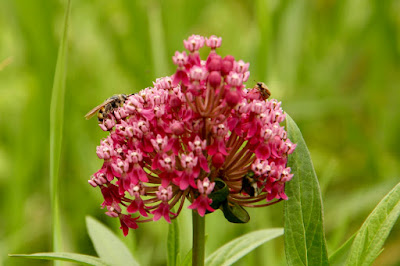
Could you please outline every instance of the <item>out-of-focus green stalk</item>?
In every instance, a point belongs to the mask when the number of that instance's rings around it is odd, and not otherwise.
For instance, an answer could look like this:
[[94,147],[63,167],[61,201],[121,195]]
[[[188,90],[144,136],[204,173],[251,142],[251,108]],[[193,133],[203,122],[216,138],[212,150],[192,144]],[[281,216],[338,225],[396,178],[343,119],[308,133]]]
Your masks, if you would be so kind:
[[[270,50],[272,39],[272,28],[273,22],[272,18],[271,5],[268,1],[257,0],[254,5],[259,34],[259,38],[256,60],[254,63],[258,66],[255,70],[255,76],[268,84],[270,80],[270,73],[269,64],[271,51]],[[251,261],[251,263],[255,263],[261,259],[265,261],[268,260],[269,265],[278,265],[276,246],[269,244],[253,251],[247,259]],[[268,213],[264,212],[259,214],[259,219],[255,219],[255,228],[265,227],[266,228],[275,226],[272,221],[270,213],[271,213],[271,209]]]
[[159,1],[148,1],[147,4],[148,13],[149,29],[149,33],[151,45],[154,73],[156,77],[161,77],[166,76],[168,68],[166,60],[165,44],[163,27],[162,22],[162,15]]
[[204,265],[205,257],[205,217],[202,217],[195,211],[192,212],[193,230],[193,237],[192,258],[192,265],[195,266],[202,266]]
[[55,72],[50,109],[50,182],[52,213],[53,246],[53,251],[57,252],[61,251],[61,231],[59,209],[58,187],[59,179],[59,168],[61,151],[64,109],[64,101],[67,65],[67,44],[68,22],[70,7],[70,0],[68,0],[65,16],[63,32],[59,48]]
[[254,5],[259,34],[259,40],[256,55],[256,60],[255,64],[257,67],[255,70],[255,75],[261,80],[267,82],[267,78],[269,73],[268,64],[270,51],[269,50],[271,41],[272,21],[269,3],[267,1],[257,0],[255,5]]

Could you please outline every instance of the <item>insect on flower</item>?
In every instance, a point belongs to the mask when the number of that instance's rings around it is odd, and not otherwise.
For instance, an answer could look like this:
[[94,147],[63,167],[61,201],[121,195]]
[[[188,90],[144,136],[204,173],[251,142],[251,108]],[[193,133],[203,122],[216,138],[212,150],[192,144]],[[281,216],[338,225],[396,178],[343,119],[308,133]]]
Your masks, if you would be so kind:
[[[98,112],[99,128],[110,133],[96,147],[96,154],[103,162],[102,167],[92,175],[88,183],[93,187],[99,188],[104,198],[101,206],[107,209],[106,215],[119,218],[124,235],[128,235],[129,229],[137,229],[139,223],[154,221],[164,218],[168,222],[177,217],[181,211],[186,200],[190,202],[189,208],[202,216],[220,209],[228,222],[244,223],[249,221],[250,217],[244,207],[265,207],[289,199],[285,193],[285,184],[292,179],[291,169],[287,165],[288,155],[292,153],[297,145],[288,140],[285,128],[280,124],[286,119],[279,100],[269,99],[270,93],[265,83],[259,82],[253,87],[247,89],[245,83],[250,78],[249,64],[230,55],[222,57],[216,52],[221,44],[221,38],[214,36],[207,38],[197,35],[193,35],[183,42],[187,51],[178,52],[171,58],[177,70],[171,75],[156,80],[153,85],[131,95],[115,95],[88,113],[85,117],[89,118]],[[211,49],[207,57],[201,60],[199,50],[205,45]]]
[[257,185],[257,179],[255,176],[254,172],[250,170],[243,176],[242,181],[242,186],[241,191],[242,191],[246,192],[249,196],[254,197],[258,196],[260,194],[260,190],[261,190]]
[[257,89],[260,93],[261,97],[265,100],[266,100],[270,97],[271,93],[265,83],[261,82],[257,82],[257,83],[254,87],[254,89]]
[[95,107],[85,115],[85,119],[89,119],[92,117],[97,113],[97,115],[99,123],[102,123],[105,118],[116,109],[122,106],[128,96],[124,94],[117,94],[119,95],[114,95],[106,100],[101,104]]

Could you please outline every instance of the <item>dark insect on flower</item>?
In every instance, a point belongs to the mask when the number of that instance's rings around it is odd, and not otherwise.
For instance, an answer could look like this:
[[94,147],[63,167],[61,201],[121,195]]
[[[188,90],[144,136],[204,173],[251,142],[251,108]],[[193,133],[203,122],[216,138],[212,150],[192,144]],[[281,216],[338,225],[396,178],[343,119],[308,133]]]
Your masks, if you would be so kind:
[[117,94],[119,95],[114,95],[106,100],[101,104],[97,106],[87,113],[85,116],[86,119],[90,119],[92,117],[97,113],[97,115],[99,123],[102,123],[105,118],[116,109],[122,106],[128,96],[124,94]]
[[254,197],[258,196],[260,194],[261,190],[257,185],[257,182],[258,180],[253,171],[250,170],[243,176],[242,181],[242,186],[241,191],[242,191],[246,192],[249,196]]
[[265,100],[266,100],[270,97],[271,93],[266,85],[262,82],[257,82],[257,83],[254,87],[254,89],[257,89],[260,93],[261,97]]

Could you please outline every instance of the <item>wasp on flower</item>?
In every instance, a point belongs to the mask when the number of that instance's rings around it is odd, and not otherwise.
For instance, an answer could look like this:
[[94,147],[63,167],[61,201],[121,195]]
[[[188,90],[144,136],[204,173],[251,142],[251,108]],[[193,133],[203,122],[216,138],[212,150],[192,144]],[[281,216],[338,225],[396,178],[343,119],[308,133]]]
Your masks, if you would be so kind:
[[[220,207],[225,213],[224,206],[258,207],[265,206],[287,199],[285,192],[285,183],[293,177],[286,165],[288,155],[292,153],[296,146],[287,137],[285,129],[280,124],[285,118],[280,102],[274,99],[269,100],[269,90],[263,90],[255,94],[243,84],[250,77],[249,64],[228,55],[222,58],[215,50],[221,46],[221,39],[214,36],[207,38],[197,35],[193,35],[183,42],[188,52],[176,52],[172,59],[177,68],[173,75],[155,80],[154,86],[126,97],[123,104],[112,109],[100,122],[100,127],[109,134],[97,148],[97,156],[104,161],[103,166],[88,180],[91,186],[100,188],[104,198],[103,207],[107,208],[107,215],[119,218],[125,236],[130,228],[137,229],[138,223],[158,220],[162,218],[169,222],[181,212],[185,198],[191,202],[189,208],[198,212],[202,216]],[[205,61],[200,58],[199,50],[205,45],[212,49]],[[215,195],[223,186],[226,192],[218,205]]]

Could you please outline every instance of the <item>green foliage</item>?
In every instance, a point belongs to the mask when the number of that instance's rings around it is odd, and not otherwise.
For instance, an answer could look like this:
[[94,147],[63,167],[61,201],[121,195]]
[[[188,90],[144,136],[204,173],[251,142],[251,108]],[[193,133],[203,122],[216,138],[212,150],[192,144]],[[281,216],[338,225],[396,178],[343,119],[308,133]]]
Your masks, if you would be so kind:
[[358,232],[354,239],[346,265],[371,265],[382,251],[382,247],[394,224],[400,215],[400,182],[396,187],[385,196],[378,205],[368,217]]
[[381,200],[381,201],[365,221],[359,231],[351,237],[337,250],[329,257],[330,265],[370,265],[382,251],[382,247],[388,236],[394,224],[398,220],[400,213],[400,183]]
[[181,264],[181,266],[191,266],[192,264],[192,249],[190,249],[190,250],[186,255],[183,260]]
[[61,252],[38,253],[30,254],[12,254],[11,257],[19,257],[31,259],[54,260],[68,261],[75,262],[82,265],[90,265],[101,266],[109,265],[115,266],[130,265],[134,266],[139,265],[123,242],[110,230],[102,224],[93,218],[88,216],[86,219],[87,230],[95,248],[100,258],[81,254]]
[[61,251],[61,236],[59,201],[59,195],[58,191],[59,187],[59,170],[62,142],[62,136],[64,117],[64,104],[67,68],[67,54],[68,32],[70,8],[70,0],[68,0],[63,27],[63,32],[59,48],[56,65],[52,92],[52,96],[50,104],[50,187],[51,193],[52,215],[53,239],[53,251]]
[[243,207],[238,204],[234,202],[225,201],[222,205],[222,209],[224,216],[226,220],[232,223],[246,223],[250,221],[250,216],[247,211]]
[[96,257],[81,254],[61,252],[47,252],[49,253],[45,253],[23,254],[19,254],[11,255],[11,257],[31,259],[50,260],[75,262],[81,265],[105,266],[109,266],[114,265],[103,261],[103,260]]
[[175,218],[174,220],[172,220],[170,225],[169,225],[167,242],[168,262],[167,266],[172,266],[179,265],[180,259],[180,238],[178,222]]
[[92,241],[95,249],[97,253],[102,260],[107,262],[111,265],[119,266],[128,265],[139,265],[132,255],[128,248],[126,246],[112,231],[102,224],[93,218],[88,216],[86,219],[87,230]]
[[295,151],[289,156],[288,165],[294,175],[293,179],[286,185],[285,190],[289,200],[285,201],[284,215],[285,217],[285,252],[288,265],[329,265],[325,241],[323,217],[323,210],[320,190],[317,178],[314,170],[309,152],[299,129],[290,116],[286,113],[286,123],[288,138],[293,142],[297,144]]
[[209,198],[212,199],[212,204],[210,205],[214,210],[220,209],[223,213],[226,220],[232,223],[245,223],[249,222],[250,218],[249,214],[243,207],[238,204],[234,202],[229,202],[227,198],[229,194],[229,190],[227,184],[218,178],[214,181],[216,183],[214,192],[209,195]]
[[346,242],[331,255],[329,257],[329,261],[331,266],[336,266],[345,265],[346,260],[350,252],[350,249],[353,243],[356,234],[355,234],[349,238]]
[[280,236],[283,234],[283,229],[279,228],[274,229],[267,229],[255,231],[244,235],[231,241],[223,246],[206,258],[205,264],[208,266],[231,265],[247,254],[259,246],[263,244],[268,241]]
[[[323,192],[327,247],[330,254],[359,228],[368,213],[398,180],[400,169],[400,151],[397,147],[400,130],[400,111],[398,107],[400,76],[400,23],[398,17],[399,4],[396,0],[353,1],[349,0],[327,1],[186,1],[182,0],[148,1],[115,0],[111,1],[72,1],[69,30],[68,69],[64,102],[63,141],[59,172],[59,197],[64,246],[78,252],[95,255],[88,238],[81,233],[86,228],[82,218],[92,214],[114,229],[119,227],[117,219],[108,218],[99,206],[102,201],[100,192],[87,184],[90,175],[101,166],[95,152],[96,146],[105,135],[97,126],[95,119],[87,121],[83,118],[85,113],[111,95],[118,93],[132,93],[151,85],[156,78],[172,74],[174,67],[170,59],[176,50],[183,50],[182,40],[192,33],[223,36],[222,54],[229,54],[250,63],[251,77],[246,86],[252,87],[256,81],[263,81],[299,126],[308,145]],[[61,40],[66,1],[40,0],[0,0],[0,62],[11,57],[12,62],[0,69],[0,215],[0,265],[21,265],[21,260],[7,258],[6,253],[32,253],[51,249],[49,173],[50,122],[49,114],[57,52]],[[207,232],[210,236],[206,249],[208,255],[234,237],[256,229],[282,226],[282,202],[271,207],[249,210],[251,221],[246,224],[228,224],[220,211],[207,216]],[[144,225],[125,239],[132,244],[144,265],[165,265],[167,229],[165,222]],[[237,265],[253,265],[260,261],[268,261],[272,265],[287,265],[283,253],[283,241],[278,239],[271,245],[267,243],[237,262]],[[396,250],[400,243],[399,226],[397,222],[376,262],[380,265],[397,265],[400,261],[400,254],[386,250]],[[190,244],[190,230],[182,226],[180,240]],[[189,245],[181,245],[183,255],[189,251]],[[32,266],[44,263],[32,261]]]
[[225,182],[219,178],[218,178],[213,182],[215,182],[215,186],[214,191],[208,196],[211,200],[212,198],[212,203],[210,206],[215,210],[221,207],[221,205],[227,201],[227,198],[229,194],[229,189]]

